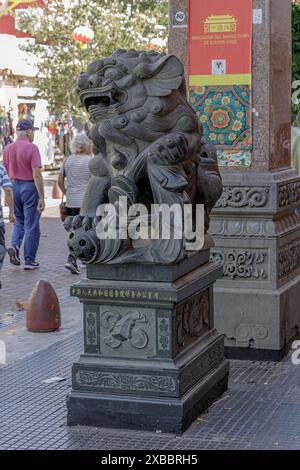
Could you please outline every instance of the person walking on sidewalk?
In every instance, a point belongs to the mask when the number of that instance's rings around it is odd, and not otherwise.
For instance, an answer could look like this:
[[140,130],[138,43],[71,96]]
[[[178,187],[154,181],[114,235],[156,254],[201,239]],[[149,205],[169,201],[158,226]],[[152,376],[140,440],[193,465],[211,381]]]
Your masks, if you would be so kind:
[[[61,167],[58,179],[58,184],[63,194],[66,194],[66,200],[67,216],[75,216],[79,214],[87,185],[90,177],[89,164],[90,158],[92,154],[92,143],[85,133],[79,133],[71,140],[70,144],[71,156],[66,157]],[[76,257],[70,253],[65,267],[74,274],[79,274],[80,270],[77,264]],[[67,183],[67,188],[65,185],[65,180]]]
[[38,148],[33,142],[35,128],[30,120],[24,119],[17,124],[17,137],[16,141],[5,148],[3,161],[4,165],[13,184],[14,203],[14,207],[16,218],[16,223],[12,234],[11,247],[7,250],[11,263],[18,266],[21,265],[20,254],[20,248],[24,238],[24,248],[25,270],[31,270],[39,268],[39,264],[36,260],[36,256],[39,244],[40,236],[40,216],[45,207],[44,196],[44,188],[41,170],[42,165],[40,153]]
[[[6,170],[3,165],[0,164],[0,188],[4,189],[6,202],[9,208],[9,220],[11,223],[15,223],[16,219],[15,220],[14,210],[13,195],[12,184],[9,179]],[[0,274],[2,269],[4,259],[6,254],[5,239],[5,228],[3,216],[3,211],[1,201],[1,191],[0,194]],[[0,290],[2,286],[0,278]]]

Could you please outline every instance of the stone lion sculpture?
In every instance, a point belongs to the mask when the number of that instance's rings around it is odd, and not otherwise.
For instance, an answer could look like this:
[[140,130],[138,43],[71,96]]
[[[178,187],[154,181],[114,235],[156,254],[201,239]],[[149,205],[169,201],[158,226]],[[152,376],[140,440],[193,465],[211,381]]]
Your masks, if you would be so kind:
[[192,109],[187,100],[183,65],[176,56],[162,53],[119,49],[110,56],[90,64],[86,72],[80,75],[77,90],[82,105],[86,108],[92,124],[90,135],[94,145],[94,156],[90,162],[91,177],[79,216],[67,219],[65,226],[69,232],[68,247],[84,263],[126,263],[131,262],[173,264],[191,255],[186,249],[184,236],[180,239],[162,239],[150,240],[147,246],[135,246],[130,239],[99,239],[95,230],[100,219],[96,214],[98,206],[105,203],[111,203],[118,207],[119,196],[126,196],[129,206],[136,203],[142,203],[149,207],[153,204],[205,204],[205,230],[208,226],[209,214],[222,192],[222,183],[218,168],[215,148],[202,139],[203,132]]

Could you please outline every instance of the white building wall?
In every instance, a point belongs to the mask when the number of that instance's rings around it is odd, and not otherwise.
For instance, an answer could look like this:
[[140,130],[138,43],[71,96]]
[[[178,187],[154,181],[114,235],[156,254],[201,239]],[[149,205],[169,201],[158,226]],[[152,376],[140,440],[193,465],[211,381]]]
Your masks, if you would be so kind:
[[30,57],[18,47],[32,39],[21,39],[11,35],[5,34],[0,34],[0,69],[7,69],[11,70],[14,76],[20,76],[24,81],[24,85],[16,86],[9,85],[9,80],[0,80],[0,103],[7,109],[11,107],[15,126],[18,120],[18,105],[21,103],[35,103],[35,126],[40,128],[36,131],[35,142],[39,147],[41,153],[43,164],[50,164],[54,158],[54,147],[53,136],[49,133],[45,124],[49,116],[47,109],[47,102],[44,100],[34,100],[36,90],[30,86],[26,86],[26,77],[31,78],[36,77],[38,70],[36,66],[36,58]]

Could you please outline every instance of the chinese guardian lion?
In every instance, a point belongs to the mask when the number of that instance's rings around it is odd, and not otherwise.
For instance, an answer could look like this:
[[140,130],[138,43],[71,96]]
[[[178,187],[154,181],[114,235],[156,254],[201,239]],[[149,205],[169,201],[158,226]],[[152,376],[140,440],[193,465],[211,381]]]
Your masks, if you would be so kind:
[[186,249],[186,241],[184,236],[180,239],[152,239],[144,246],[135,246],[131,239],[99,239],[95,230],[100,219],[95,215],[100,204],[113,203],[117,209],[120,196],[126,196],[128,206],[139,203],[149,207],[153,204],[181,205],[190,204],[203,204],[205,208],[205,230],[208,230],[209,214],[222,192],[222,182],[218,168],[215,148],[202,139],[203,131],[192,108],[187,101],[183,66],[177,57],[153,51],[149,52],[119,49],[108,57],[91,63],[86,72],[80,75],[77,90],[81,103],[89,114],[91,123],[90,136],[94,145],[94,156],[90,162],[91,177],[79,216],[67,219],[65,226],[69,233],[68,246],[72,253],[85,263],[128,263],[132,262],[166,264],[174,264],[191,255]]

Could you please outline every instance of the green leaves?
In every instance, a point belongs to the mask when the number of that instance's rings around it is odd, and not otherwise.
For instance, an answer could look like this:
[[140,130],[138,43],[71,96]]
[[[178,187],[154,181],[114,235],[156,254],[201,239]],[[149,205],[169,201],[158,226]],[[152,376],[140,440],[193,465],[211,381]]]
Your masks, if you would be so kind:
[[[293,3],[292,6],[292,82],[293,84],[300,79],[300,4]],[[299,111],[299,106],[300,102],[298,99],[298,92],[294,92],[292,99],[292,114],[296,115]]]
[[295,80],[300,78],[300,4],[293,3],[292,6],[292,81],[294,82]]

